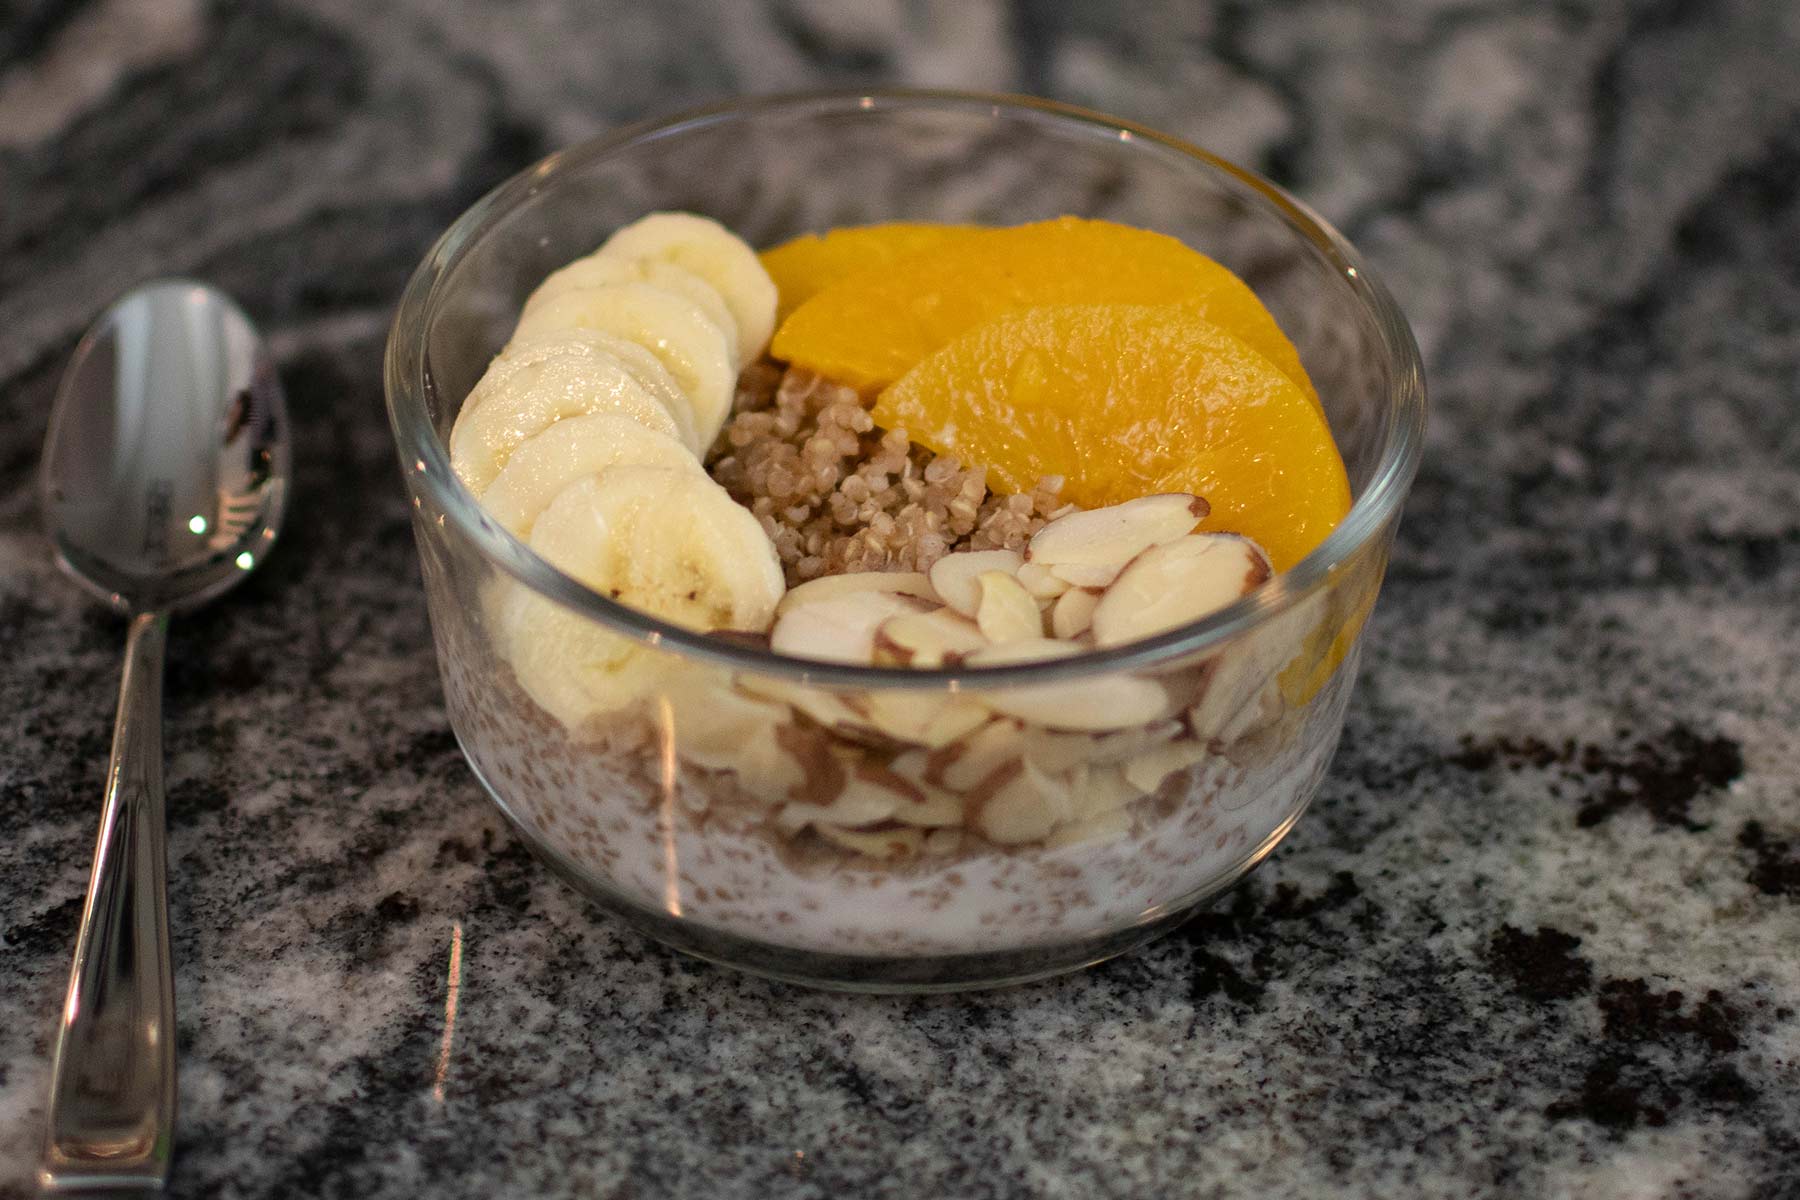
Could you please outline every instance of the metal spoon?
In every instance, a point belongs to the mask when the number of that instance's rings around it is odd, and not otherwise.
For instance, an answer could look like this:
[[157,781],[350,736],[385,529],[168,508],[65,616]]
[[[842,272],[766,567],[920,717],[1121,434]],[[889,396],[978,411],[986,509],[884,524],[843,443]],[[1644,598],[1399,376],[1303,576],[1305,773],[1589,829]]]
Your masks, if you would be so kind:
[[41,485],[48,529],[60,566],[131,619],[99,836],[54,1055],[47,1135],[39,1179],[47,1189],[160,1188],[168,1176],[175,1118],[175,1025],[167,906],[160,697],[169,614],[213,598],[247,575],[271,549],[283,514],[290,466],[286,410],[270,355],[248,318],[222,293],[197,282],[167,279],[142,286],[108,308],[78,345],[57,393],[46,443]]

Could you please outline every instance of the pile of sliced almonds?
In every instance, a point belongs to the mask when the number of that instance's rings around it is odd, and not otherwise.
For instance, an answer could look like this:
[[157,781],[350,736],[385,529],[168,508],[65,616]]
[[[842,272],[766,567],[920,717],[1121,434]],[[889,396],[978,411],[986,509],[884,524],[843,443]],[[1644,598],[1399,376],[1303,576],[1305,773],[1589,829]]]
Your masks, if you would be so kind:
[[[993,843],[1061,845],[1117,837],[1130,828],[1127,806],[1206,757],[1217,740],[1238,737],[1281,713],[1270,664],[1215,662],[1175,684],[1120,672],[1086,676],[1066,684],[842,693],[769,679],[739,678],[736,691],[712,689],[672,698],[678,751],[698,766],[735,770],[749,792],[790,798],[774,815],[775,827],[791,836],[807,829],[844,848],[883,861],[956,850],[970,831]],[[841,663],[955,668],[1035,662],[1131,642],[1198,619],[1236,600],[1271,577],[1268,561],[1256,544],[1234,535],[1191,532],[1207,511],[1203,499],[1170,493],[1061,516],[1036,534],[1023,553],[1001,550],[952,553],[923,573],[871,573],[828,577],[802,584],[783,597],[771,638],[772,648],[787,655]],[[791,709],[809,718],[794,725]]]
[[[1130,643],[1202,618],[1270,579],[1269,559],[1253,541],[1231,534],[1191,532],[1208,511],[1204,499],[1176,492],[1144,497],[1106,508],[1071,512],[1046,524],[1021,552],[1006,549],[952,553],[938,560],[928,572],[841,575],[810,581],[787,592],[777,609],[771,648],[790,656],[846,663],[925,667],[1012,664]],[[1113,695],[1094,699],[1068,695],[1063,701],[1076,728],[1108,728],[1147,720],[1143,698],[1120,710]]]

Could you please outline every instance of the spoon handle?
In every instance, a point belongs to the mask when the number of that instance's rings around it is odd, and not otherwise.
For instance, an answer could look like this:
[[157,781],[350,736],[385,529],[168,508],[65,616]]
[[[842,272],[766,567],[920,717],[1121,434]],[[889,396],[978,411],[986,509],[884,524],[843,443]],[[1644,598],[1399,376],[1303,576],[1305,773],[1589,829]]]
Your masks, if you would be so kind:
[[40,1179],[48,1190],[112,1187],[160,1188],[168,1174],[175,1113],[174,1005],[167,905],[161,699],[168,616],[147,612],[134,617],[129,633],[101,824],[66,1000],[55,1044],[46,1144]]

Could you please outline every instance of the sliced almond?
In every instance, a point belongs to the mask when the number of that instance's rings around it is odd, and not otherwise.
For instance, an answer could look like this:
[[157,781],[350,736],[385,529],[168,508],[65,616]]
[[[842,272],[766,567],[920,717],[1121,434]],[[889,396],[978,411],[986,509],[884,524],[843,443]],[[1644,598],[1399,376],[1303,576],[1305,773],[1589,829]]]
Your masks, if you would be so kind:
[[706,769],[735,771],[741,787],[757,796],[769,799],[791,795],[806,779],[801,764],[782,743],[777,729],[792,720],[787,705],[751,696],[727,686],[702,687],[697,684],[667,693],[675,729],[675,748],[682,761]]
[[1058,822],[1073,819],[1078,808],[1072,792],[1073,776],[1066,774],[1053,774],[1040,770],[1027,760],[1022,765],[1022,777],[1030,783],[1039,796],[1041,801],[1054,815]]
[[1075,512],[1048,523],[1031,538],[1026,555],[1028,562],[1046,565],[1120,566],[1151,547],[1188,535],[1210,510],[1206,500],[1183,492],[1150,495],[1107,507]]
[[897,799],[890,818],[903,823],[923,827],[957,826],[963,821],[964,807],[962,798],[911,778],[887,766],[866,758],[852,769],[851,778],[858,786],[872,786],[892,794]]
[[989,640],[973,622],[947,607],[925,612],[904,613],[885,619],[875,632],[873,646],[874,659],[877,663],[932,668],[955,663],[990,644]]
[[1044,635],[1044,621],[1037,602],[1011,574],[1000,571],[985,571],[978,578],[979,597],[976,618],[979,631],[994,644],[1040,638]]
[[965,821],[965,807],[960,797],[944,791],[934,791],[929,793],[926,800],[915,803],[902,803],[896,807],[894,819],[909,826],[923,829],[960,828]]
[[882,861],[898,861],[920,856],[924,845],[924,836],[921,830],[914,828],[898,828],[872,832],[851,830],[828,824],[819,824],[814,827],[816,832],[828,841],[859,854]]
[[1106,592],[1093,614],[1092,627],[1098,645],[1109,646],[1131,642],[1189,623],[1221,609],[1269,579],[1272,573],[1265,553],[1251,540],[1229,534],[1196,534],[1154,547],[1137,557]]
[[1059,732],[1028,727],[1022,734],[1022,754],[1041,769],[1051,773],[1067,772],[1082,764],[1097,765],[1116,763],[1157,745],[1171,740],[1183,731],[1180,722],[1170,719],[1109,733]]
[[762,799],[780,798],[793,795],[805,785],[807,779],[804,768],[785,746],[772,739],[758,739],[744,743],[742,751],[732,766],[743,789]]
[[928,789],[919,800],[904,800],[896,806],[893,819],[908,825],[927,829],[957,827],[964,823],[965,807],[961,797],[940,789]]
[[1053,795],[1048,795],[1040,788],[1045,778],[1039,773],[1021,770],[977,807],[972,822],[974,828],[989,840],[1001,845],[1014,845],[1041,840],[1048,836],[1066,810],[1066,805]]
[[1244,704],[1235,715],[1219,729],[1216,736],[1223,741],[1235,741],[1275,723],[1281,717],[1284,705],[1283,695],[1277,680],[1270,679],[1249,703]]
[[942,556],[931,568],[929,582],[942,602],[966,617],[972,618],[976,616],[981,594],[978,579],[984,572],[999,571],[1012,575],[1023,563],[1023,556],[1016,551],[1000,549],[987,551],[965,551]]
[[665,693],[675,728],[674,742],[680,756],[710,770],[735,767],[745,748],[758,740],[772,742],[774,726],[790,719],[785,705],[740,692],[727,685],[701,686],[702,681],[696,679],[693,686],[672,687]]
[[1083,819],[1124,808],[1143,794],[1127,780],[1122,769],[1115,764],[1102,764],[1088,768],[1078,787],[1072,787],[1076,819]]
[[1067,733],[1033,728],[1022,731],[1023,756],[1041,769],[1053,773],[1068,771],[1089,762],[1100,739],[1089,733]]
[[1059,564],[1049,568],[1051,574],[1075,587],[1094,589],[1104,589],[1117,579],[1125,567],[1124,563],[1105,565]]
[[1256,646],[1247,643],[1230,646],[1211,659],[1199,701],[1189,710],[1189,721],[1196,735],[1204,740],[1222,737],[1227,726],[1234,722],[1268,680],[1272,665],[1256,652]]
[[873,660],[875,631],[889,617],[928,610],[929,602],[909,594],[875,590],[860,590],[831,595],[790,607],[778,617],[770,635],[771,648],[782,655],[815,660],[868,664]]
[[930,768],[931,756],[929,752],[923,749],[910,749],[895,756],[888,762],[888,768],[920,788],[928,786],[927,774]]
[[1204,743],[1194,739],[1183,739],[1153,748],[1126,761],[1123,766],[1124,779],[1131,785],[1146,794],[1156,792],[1171,774],[1188,768],[1204,759],[1210,753]]
[[797,606],[852,593],[876,592],[913,596],[934,603],[938,599],[927,576],[917,572],[861,572],[824,576],[803,583],[787,591],[775,609],[778,616]]
[[949,696],[934,692],[896,692],[868,692],[857,696],[855,706],[860,722],[887,736],[902,742],[914,742],[919,734],[951,700]]
[[[1070,682],[987,689],[978,693],[980,699],[996,712],[1053,729],[1109,731],[1147,724],[1165,715],[1169,696],[1159,684],[1134,676],[1117,674],[1093,676]],[[1068,642],[1045,639],[1026,639],[997,645],[969,657],[969,665],[996,665],[1066,657],[1080,653],[1080,648]]]
[[991,717],[986,708],[972,699],[948,692],[879,691],[866,693],[858,699],[863,718],[878,731],[897,740],[933,749],[946,745],[986,724]]
[[959,696],[955,701],[945,707],[924,727],[916,740],[922,745],[932,749],[947,746],[983,727],[992,716],[986,707],[973,698]]
[[984,701],[997,712],[1054,729],[1101,731],[1122,729],[1157,719],[1167,710],[1167,694],[1155,682],[1127,676],[1103,676],[1081,680],[1077,685],[1037,685],[1000,689],[984,694]]
[[824,730],[806,728],[798,724],[789,724],[776,729],[776,739],[801,767],[802,781],[790,791],[789,798],[798,803],[825,806],[833,802],[844,789],[848,776],[844,759],[833,753],[833,740]]
[[1068,590],[1071,585],[1066,581],[1052,574],[1046,566],[1028,560],[1019,567],[1017,577],[1022,586],[1038,600],[1054,600]]
[[737,681],[740,688],[755,695],[789,705],[821,725],[832,727],[853,726],[861,720],[861,715],[848,706],[837,694],[812,686],[770,676],[758,677],[746,673]]
[[1130,833],[1131,820],[1128,814],[1120,809],[1094,815],[1087,819],[1059,826],[1046,841],[1046,847],[1054,849],[1078,845],[1096,845],[1117,840]]
[[1030,662],[1070,657],[1081,652],[1079,648],[1068,643],[1041,637],[1020,639],[1006,643],[992,645],[973,654],[966,660],[968,665],[975,666],[1015,665]]
[[1169,719],[1141,727],[1122,731],[1095,738],[1091,761],[1097,763],[1116,763],[1155,746],[1171,741],[1182,733],[1180,721]]
[[1091,624],[1093,614],[1101,598],[1102,592],[1086,588],[1071,588],[1060,596],[1051,611],[1051,631],[1056,638],[1067,640],[1072,639],[1087,631]]
[[892,816],[901,797],[895,790],[852,774],[846,781],[837,798],[828,804],[791,803],[783,807],[775,818],[777,826],[785,832],[792,833],[809,824],[827,823],[844,827],[867,826],[887,819]]
[[960,741],[945,747],[940,753],[942,760],[934,765],[935,771],[928,769],[928,778],[933,775],[947,788],[960,792],[970,791],[1000,768],[1017,759],[1020,753],[1019,726],[1011,721],[1000,720],[991,722]]
[[[1315,592],[1218,651],[1208,662],[1200,691],[1188,713],[1193,731],[1202,739],[1229,740],[1265,723],[1257,697],[1274,683],[1283,670],[1323,635],[1319,627],[1328,604],[1325,592]],[[1283,702],[1278,685],[1275,689],[1276,717]]]

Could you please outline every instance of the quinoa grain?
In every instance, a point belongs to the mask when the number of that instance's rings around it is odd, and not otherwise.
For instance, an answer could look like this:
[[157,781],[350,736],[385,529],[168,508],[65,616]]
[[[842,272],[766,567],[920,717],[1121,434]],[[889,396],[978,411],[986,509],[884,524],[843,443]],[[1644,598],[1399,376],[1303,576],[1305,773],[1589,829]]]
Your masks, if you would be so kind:
[[780,556],[789,586],[824,575],[868,571],[924,571],[945,554],[959,550],[1020,549],[1047,520],[1073,508],[1060,502],[1061,477],[1045,477],[1028,494],[1000,495],[988,490],[985,467],[971,467],[912,443],[904,430],[879,430],[857,391],[801,369],[787,369],[767,358],[746,368],[740,377],[732,414],[709,456],[709,467],[717,481],[758,517]]

